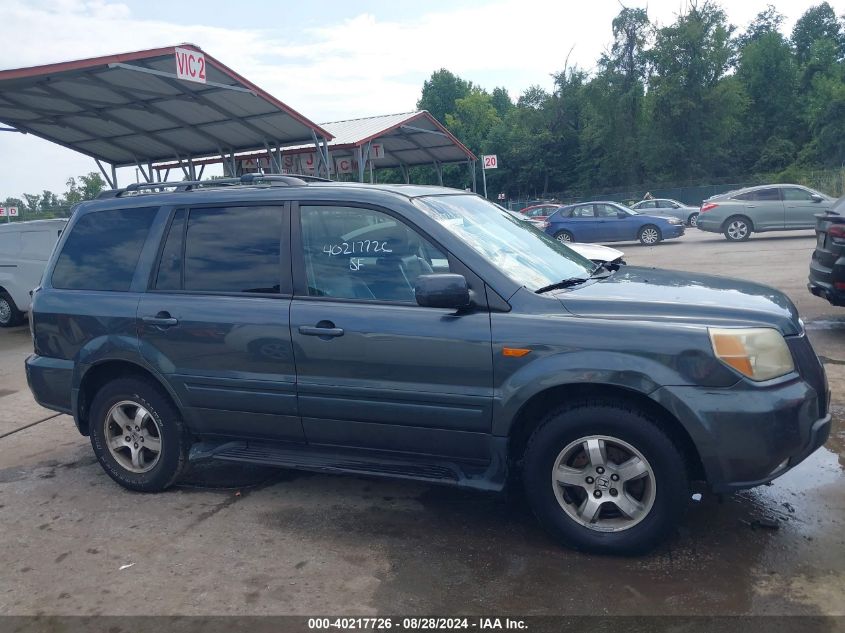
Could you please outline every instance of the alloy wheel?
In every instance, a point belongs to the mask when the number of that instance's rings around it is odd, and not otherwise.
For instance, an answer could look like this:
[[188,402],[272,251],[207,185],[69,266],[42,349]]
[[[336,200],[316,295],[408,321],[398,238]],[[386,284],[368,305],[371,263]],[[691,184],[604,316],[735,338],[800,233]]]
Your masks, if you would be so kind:
[[748,227],[746,223],[740,220],[735,220],[729,224],[728,229],[728,233],[732,240],[740,240],[746,237],[748,233]]
[[146,473],[156,466],[161,456],[161,432],[158,424],[152,415],[142,406],[134,401],[124,400],[113,405],[106,416],[104,423],[104,436],[109,452],[122,468],[134,473]]
[[560,452],[553,465],[551,481],[555,496],[561,507],[571,519],[589,529],[602,532],[617,532],[631,528],[647,517],[654,503],[656,490],[656,480],[652,467],[642,453],[630,444],[618,438],[602,435],[592,435],[574,440]]
[[0,323],[4,324],[9,323],[12,317],[12,309],[7,299],[3,298],[0,298]]
[[656,244],[659,240],[659,234],[657,229],[652,227],[648,227],[642,230],[641,237],[641,241],[646,244]]
[[557,237],[557,240],[563,243],[568,243],[572,242],[572,238],[570,234],[568,233],[562,232],[564,233],[560,233]]
[[689,218],[689,226],[693,228],[697,227],[697,222],[698,214],[696,213],[697,214],[692,214]]

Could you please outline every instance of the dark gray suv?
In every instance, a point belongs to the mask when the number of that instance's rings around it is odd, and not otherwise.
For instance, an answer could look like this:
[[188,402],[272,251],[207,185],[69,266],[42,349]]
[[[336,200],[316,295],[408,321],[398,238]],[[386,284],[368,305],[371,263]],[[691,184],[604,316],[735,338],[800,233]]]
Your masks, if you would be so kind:
[[322,183],[278,176],[264,179],[135,187],[110,193],[77,208],[34,295],[31,323],[35,352],[25,363],[30,387],[41,405],[72,415],[108,475],[132,491],[159,491],[175,482],[189,459],[219,459],[329,472],[407,478],[497,492],[520,478],[538,520],[564,543],[586,550],[616,553],[646,551],[672,532],[688,503],[694,480],[721,492],[762,485],[795,466],[826,440],[830,424],[827,380],[792,303],[778,291],[753,283],[654,269],[597,265],[476,195],[443,188]]

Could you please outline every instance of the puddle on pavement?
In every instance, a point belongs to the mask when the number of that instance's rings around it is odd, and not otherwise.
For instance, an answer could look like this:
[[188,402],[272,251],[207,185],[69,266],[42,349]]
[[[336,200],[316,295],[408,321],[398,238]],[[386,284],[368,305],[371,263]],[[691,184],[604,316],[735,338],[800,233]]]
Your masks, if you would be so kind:
[[[456,489],[409,484],[406,497],[393,481],[315,476],[297,493],[298,503],[276,486],[273,494],[285,494],[285,503],[269,503],[261,521],[269,527],[353,551],[357,549],[385,558],[390,568],[380,579],[373,606],[380,611],[416,613],[433,611],[474,614],[489,612],[535,614],[742,614],[751,612],[820,613],[819,603],[794,594],[789,583],[799,577],[804,586],[822,586],[826,574],[840,574],[845,567],[845,549],[842,545],[843,490],[845,481],[842,431],[837,428],[828,444],[775,483],[721,499],[706,493],[700,503],[691,502],[679,535],[650,555],[634,558],[600,557],[571,552],[550,539],[538,526],[521,495],[488,495]],[[311,488],[335,491],[334,501],[311,503]],[[777,529],[767,528],[770,520]]]

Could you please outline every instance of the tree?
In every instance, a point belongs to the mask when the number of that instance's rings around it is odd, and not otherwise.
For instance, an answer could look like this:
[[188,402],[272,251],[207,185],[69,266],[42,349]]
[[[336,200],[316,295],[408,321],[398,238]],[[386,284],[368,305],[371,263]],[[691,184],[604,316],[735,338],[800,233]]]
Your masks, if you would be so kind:
[[514,106],[514,105],[507,90],[502,87],[495,87],[491,94],[491,102],[497,113],[500,118],[504,118]]
[[735,81],[727,81],[725,76],[732,63],[735,51],[732,35],[734,28],[728,24],[723,10],[709,0],[699,3],[692,0],[686,13],[679,16],[674,24],[659,29],[650,56],[654,73],[650,76],[649,112],[651,123],[647,145],[651,174],[659,178],[689,179],[735,173],[735,160],[732,141],[736,136],[743,105],[741,86]]
[[446,120],[446,115],[455,111],[455,105],[458,100],[468,96],[473,86],[471,82],[464,80],[444,68],[434,72],[429,79],[424,82],[421,95],[416,105],[418,110],[426,110],[439,121],[445,124]]
[[454,113],[446,113],[446,126],[471,149],[479,154],[483,148],[484,142],[491,129],[501,121],[493,102],[491,95],[475,86],[468,95],[455,101]]
[[826,1],[807,10],[797,21],[793,29],[791,38],[799,63],[804,65],[810,58],[814,43],[820,40],[825,39],[832,42],[839,58],[845,55],[845,37],[843,37],[842,29],[834,11]]
[[[748,99],[742,119],[742,141],[736,145],[743,148],[742,163],[746,166],[753,166],[754,171],[779,170],[787,166],[792,160],[780,165],[790,148],[794,159],[795,142],[807,135],[799,118],[798,86],[799,82],[798,71],[789,42],[776,28],[782,17],[769,11],[767,16],[761,13],[749,31],[749,36],[741,48],[738,63],[737,76]],[[767,21],[763,24],[762,17],[768,17]],[[776,162],[773,156],[780,157]]]

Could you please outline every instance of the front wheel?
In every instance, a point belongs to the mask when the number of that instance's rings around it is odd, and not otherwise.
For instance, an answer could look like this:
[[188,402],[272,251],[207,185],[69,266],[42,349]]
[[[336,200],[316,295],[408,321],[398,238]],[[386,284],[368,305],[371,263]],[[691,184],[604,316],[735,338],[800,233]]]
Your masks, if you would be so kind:
[[526,494],[533,510],[543,526],[564,544],[584,551],[612,554],[632,554],[648,551],[664,540],[675,530],[687,505],[690,492],[686,466],[681,452],[646,413],[623,401],[604,400],[571,403],[551,412],[532,435],[525,452],[523,476]]
[[653,225],[646,225],[639,230],[638,237],[639,241],[644,245],[654,245],[659,243],[662,239],[662,235],[659,228]]
[[567,231],[561,231],[556,233],[554,237],[561,243],[569,243],[574,241],[573,235]]
[[170,486],[182,472],[187,462],[189,443],[177,409],[160,387],[148,381],[135,378],[121,378],[108,383],[99,390],[93,400],[89,420],[90,439],[95,454],[106,473],[119,484],[130,490],[146,492],[161,491]]

